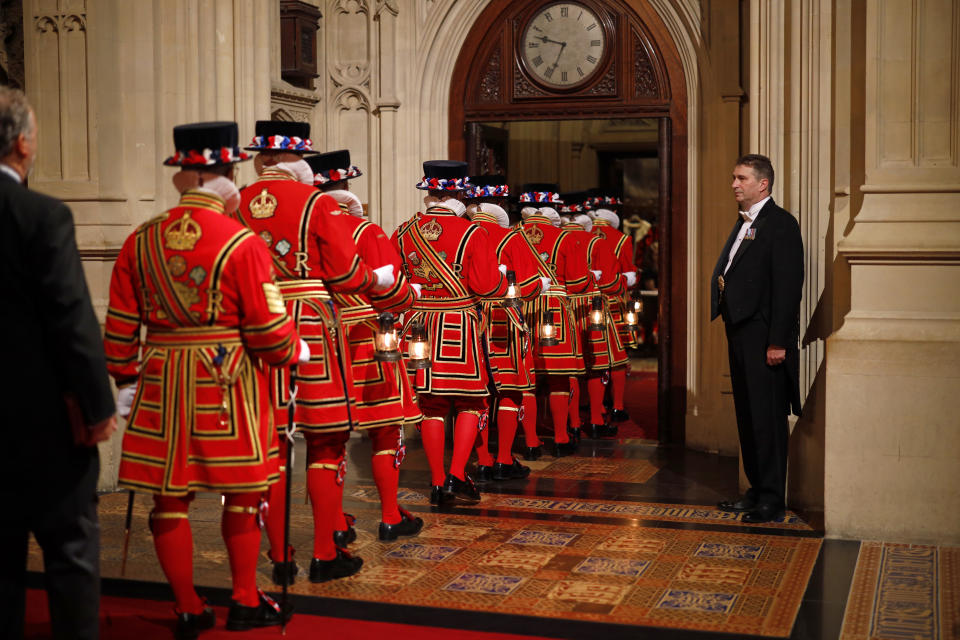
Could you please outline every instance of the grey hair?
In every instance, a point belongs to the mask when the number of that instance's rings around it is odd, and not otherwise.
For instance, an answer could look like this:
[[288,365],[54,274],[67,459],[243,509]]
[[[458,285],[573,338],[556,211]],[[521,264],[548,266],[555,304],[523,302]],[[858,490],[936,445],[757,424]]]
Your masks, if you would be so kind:
[[0,86],[0,158],[6,157],[13,149],[15,142],[21,134],[28,135],[32,133],[29,114],[31,109],[24,93],[20,90],[5,86]]

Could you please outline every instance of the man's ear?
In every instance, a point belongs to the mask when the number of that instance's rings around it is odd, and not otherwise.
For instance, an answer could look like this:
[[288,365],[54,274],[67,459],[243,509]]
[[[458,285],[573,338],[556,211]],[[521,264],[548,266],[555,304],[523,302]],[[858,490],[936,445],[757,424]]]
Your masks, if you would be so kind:
[[29,153],[28,142],[26,134],[20,132],[14,142],[14,148],[20,157],[27,157]]

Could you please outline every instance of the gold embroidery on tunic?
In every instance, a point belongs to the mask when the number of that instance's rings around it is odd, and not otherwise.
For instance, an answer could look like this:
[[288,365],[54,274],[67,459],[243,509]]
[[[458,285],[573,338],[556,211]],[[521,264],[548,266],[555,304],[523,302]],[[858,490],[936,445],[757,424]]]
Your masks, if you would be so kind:
[[262,286],[268,310],[271,313],[278,314],[282,314],[286,312],[286,307],[283,300],[279,287],[275,284],[271,282],[264,282]]
[[419,229],[424,238],[429,241],[435,241],[442,235],[443,227],[435,220],[431,220]]
[[186,210],[181,218],[169,226],[164,232],[164,239],[166,247],[172,250],[187,251],[193,250],[202,235],[202,230],[199,224],[191,218],[191,210]]
[[185,283],[174,281],[172,284],[174,291],[181,302],[186,308],[200,301],[199,291]]
[[523,231],[532,244],[538,244],[542,241],[543,237],[543,233],[537,226],[533,226],[530,228]]
[[278,205],[277,199],[273,195],[269,193],[268,189],[264,188],[261,192],[251,200],[249,207],[252,218],[257,219],[263,219],[272,217]]

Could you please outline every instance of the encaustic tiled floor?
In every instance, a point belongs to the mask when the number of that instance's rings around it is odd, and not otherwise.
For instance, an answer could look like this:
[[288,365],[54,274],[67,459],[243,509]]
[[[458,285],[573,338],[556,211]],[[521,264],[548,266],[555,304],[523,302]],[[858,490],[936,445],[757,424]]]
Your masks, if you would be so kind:
[[[556,459],[548,455],[533,464],[530,479],[486,485],[482,502],[439,513],[427,500],[429,472],[417,439],[411,439],[401,474],[401,503],[426,521],[420,536],[382,544],[375,535],[380,515],[370,469],[368,442],[356,434],[348,444],[349,467],[343,508],[357,516],[358,539],[350,548],[366,561],[361,572],[351,578],[313,585],[302,574],[290,591],[296,608],[300,612],[456,628],[569,638],[604,636],[611,638],[741,638],[747,635],[798,638],[950,637],[957,632],[960,549],[874,544],[823,539],[816,526],[789,512],[782,521],[751,526],[712,507],[719,499],[736,494],[737,459],[664,448],[635,440],[584,442],[578,456]],[[102,566],[105,594],[171,598],[156,560],[147,527],[150,498],[137,496],[125,576],[120,573],[126,493],[101,496]],[[218,496],[199,495],[192,508],[196,581],[214,603],[229,599],[229,570],[219,531],[220,505]],[[292,540],[303,558],[311,549],[312,519],[304,498],[303,443],[299,443],[292,501]],[[269,580],[270,565],[263,556],[258,580],[265,590],[278,591]],[[29,568],[39,570],[42,563],[34,548]]]

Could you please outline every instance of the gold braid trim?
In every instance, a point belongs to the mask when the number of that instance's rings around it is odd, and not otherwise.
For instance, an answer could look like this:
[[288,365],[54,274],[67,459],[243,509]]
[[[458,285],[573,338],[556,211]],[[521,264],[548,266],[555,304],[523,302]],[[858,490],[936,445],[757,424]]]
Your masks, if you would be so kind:
[[391,449],[389,450],[384,450],[378,451],[373,453],[373,456],[388,455],[395,456],[397,452],[396,449]]
[[155,511],[150,514],[150,519],[188,519],[188,512],[157,512]]
[[327,470],[338,471],[340,466],[339,464],[321,463],[313,463],[309,465],[308,469],[323,469]]
[[232,513],[257,514],[259,511],[258,507],[248,506],[226,505],[228,506],[224,506],[224,511]]

